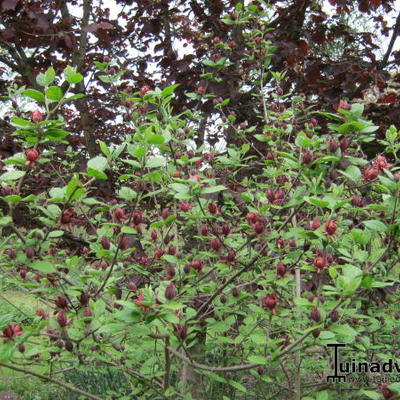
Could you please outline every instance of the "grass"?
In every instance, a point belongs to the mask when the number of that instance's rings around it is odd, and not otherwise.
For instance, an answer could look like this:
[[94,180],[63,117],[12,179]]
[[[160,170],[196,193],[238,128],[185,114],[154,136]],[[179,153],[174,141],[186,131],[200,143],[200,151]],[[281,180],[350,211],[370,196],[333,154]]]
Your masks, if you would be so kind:
[[[54,386],[43,382],[36,378],[5,368],[0,368],[0,391],[10,390],[14,392],[23,400],[51,400],[49,399],[60,400],[65,397],[60,397],[60,390]],[[0,309],[1,311],[0,318],[6,317],[14,323],[30,320],[33,312],[40,307],[40,302],[33,296],[28,293],[22,292],[18,290],[10,288],[3,288],[0,292]],[[39,373],[43,372],[41,367],[35,366],[34,370]]]

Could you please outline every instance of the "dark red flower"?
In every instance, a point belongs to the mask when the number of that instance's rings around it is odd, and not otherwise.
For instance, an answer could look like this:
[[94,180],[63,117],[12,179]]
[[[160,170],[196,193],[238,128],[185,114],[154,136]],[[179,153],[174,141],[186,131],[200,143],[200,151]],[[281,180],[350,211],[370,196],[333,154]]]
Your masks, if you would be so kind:
[[1,337],[11,340],[14,340],[16,336],[19,336],[23,334],[22,330],[21,329],[21,324],[14,325],[10,324],[4,329],[3,330],[3,334]]
[[332,220],[328,220],[326,223],[325,230],[326,234],[331,236],[334,235],[337,229],[337,222]]
[[63,309],[67,309],[68,307],[68,303],[66,298],[62,296],[58,296],[55,300],[55,305],[59,308]]
[[221,241],[217,238],[215,238],[210,241],[210,245],[212,249],[212,250],[217,251],[219,251],[222,246],[222,245]]
[[363,175],[366,181],[371,181],[375,179],[376,179],[379,174],[380,170],[377,167],[373,166],[364,170]]
[[275,309],[279,302],[277,296],[274,294],[268,294],[263,298],[262,303],[262,305],[265,310],[269,310],[273,312],[271,313],[276,313]]

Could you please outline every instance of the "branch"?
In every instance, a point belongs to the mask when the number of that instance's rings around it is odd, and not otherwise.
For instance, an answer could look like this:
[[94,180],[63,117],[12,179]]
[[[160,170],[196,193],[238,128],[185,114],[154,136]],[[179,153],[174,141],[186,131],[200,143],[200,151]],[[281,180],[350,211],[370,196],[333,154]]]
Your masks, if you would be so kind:
[[80,389],[56,379],[48,377],[38,373],[22,368],[17,367],[15,366],[0,362],[0,366],[16,371],[31,375],[44,380],[58,385],[67,389],[71,391],[87,397],[96,400],[105,400],[105,399],[98,396],[92,394]]
[[397,17],[396,22],[393,28],[392,36],[387,50],[383,58],[379,64],[378,69],[378,70],[382,70],[387,64],[395,42],[397,37],[400,26],[400,11]]

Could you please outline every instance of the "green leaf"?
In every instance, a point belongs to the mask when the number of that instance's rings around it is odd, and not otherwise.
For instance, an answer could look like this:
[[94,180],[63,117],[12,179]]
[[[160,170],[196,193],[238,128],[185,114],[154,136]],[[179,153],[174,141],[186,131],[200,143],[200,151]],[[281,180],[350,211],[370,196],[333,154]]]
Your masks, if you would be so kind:
[[389,389],[393,391],[397,394],[400,394],[400,382],[396,382],[391,384],[388,386]]
[[354,240],[359,243],[363,245],[365,245],[369,242],[371,238],[371,234],[370,231],[366,230],[357,229],[353,229],[351,232],[352,235]]
[[179,193],[187,193],[189,191],[189,187],[186,185],[178,183],[172,183],[174,184],[170,184],[169,187],[170,188],[175,191]]
[[176,88],[180,86],[180,84],[176,84],[169,86],[163,89],[161,93],[162,98],[163,97],[166,97],[170,95],[174,92]]
[[52,127],[47,128],[44,133],[46,138],[53,141],[60,141],[69,135],[69,132],[65,131],[61,129],[50,126]]
[[110,155],[110,151],[107,146],[106,143],[100,140],[99,141],[99,145],[102,152],[105,156],[109,156]]
[[378,392],[367,390],[361,390],[356,394],[366,396],[370,399],[375,400],[380,400],[382,399],[381,394],[378,393]]
[[53,82],[55,78],[55,71],[53,67],[51,67],[47,69],[48,70],[44,73],[45,74],[41,73],[36,77],[36,82],[41,86],[47,86],[53,83]]
[[208,187],[201,190],[201,194],[207,194],[219,192],[228,189],[225,186],[221,185],[215,185],[217,186]]
[[236,389],[245,393],[247,391],[246,387],[245,387],[241,384],[238,382],[232,380],[228,380],[228,382],[230,385]]
[[21,196],[17,195],[10,195],[5,197],[4,196],[4,200],[8,203],[16,203],[20,201],[21,201]]
[[305,147],[311,147],[312,143],[312,140],[306,136],[305,132],[300,132],[297,136],[295,140],[295,142],[296,146],[304,148]]
[[322,391],[318,393],[317,394],[315,400],[328,400],[329,398],[329,396],[328,391],[324,390],[325,391]]
[[145,167],[150,168],[157,168],[161,167],[165,165],[165,158],[161,157],[150,157],[147,161],[145,165]]
[[353,338],[358,335],[358,332],[356,331],[347,324],[342,325],[338,325],[334,324],[330,326],[331,331],[332,331],[340,335],[353,337]]
[[108,178],[106,174],[103,172],[89,167],[88,169],[87,167],[87,175],[93,177],[97,178],[98,179],[106,179]]
[[165,140],[163,136],[161,135],[156,134],[152,134],[147,138],[147,142],[150,144],[164,144]]
[[304,199],[307,202],[311,204],[315,205],[319,207],[326,207],[330,205],[329,201],[323,200],[315,197],[311,197],[305,196]]
[[63,103],[64,103],[75,100],[85,97],[85,95],[81,93],[78,93],[63,99]]
[[39,91],[34,89],[27,89],[23,91],[22,94],[39,102],[45,102],[45,97],[42,92]]
[[66,76],[66,79],[69,84],[75,84],[80,83],[83,79],[83,75],[79,73],[73,73]]
[[51,231],[48,235],[49,238],[55,238],[60,237],[64,235],[64,231],[62,230],[53,230],[55,231]]
[[257,355],[252,355],[248,357],[248,361],[251,363],[263,365],[267,364],[268,361],[266,357]]
[[12,117],[11,120],[11,125],[18,128],[33,128],[34,126],[35,125],[31,122],[17,117]]
[[13,170],[6,172],[0,176],[0,181],[8,181],[17,180],[23,177],[26,173],[25,171]]
[[118,196],[126,201],[130,201],[136,198],[137,197],[137,193],[132,189],[128,187],[121,187],[121,188],[118,192]]
[[360,169],[357,167],[352,165],[347,168],[346,171],[338,171],[342,174],[351,180],[356,182],[360,180],[362,175]]
[[56,272],[56,270],[55,266],[51,263],[47,261],[41,260],[39,260],[29,264],[29,267],[39,271],[43,273],[51,273]]
[[62,89],[57,86],[51,86],[47,88],[45,92],[46,97],[51,100],[58,101],[62,99],[63,95]]
[[[87,165],[88,167],[88,174],[90,175],[89,172],[89,170],[93,171],[101,172],[106,168],[107,164],[107,160],[105,157],[99,156],[97,156],[89,160]],[[107,176],[103,173],[98,175],[102,175],[106,177]],[[95,176],[96,175],[91,175],[91,176]]]
[[363,222],[366,227],[374,231],[385,232],[387,231],[387,226],[382,222],[378,220],[368,220]]

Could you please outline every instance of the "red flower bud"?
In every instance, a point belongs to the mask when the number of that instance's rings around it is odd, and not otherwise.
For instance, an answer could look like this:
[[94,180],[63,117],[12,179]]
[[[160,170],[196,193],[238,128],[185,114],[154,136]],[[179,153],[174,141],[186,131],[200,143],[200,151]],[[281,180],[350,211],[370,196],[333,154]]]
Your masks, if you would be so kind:
[[135,291],[137,290],[137,286],[135,282],[131,281],[130,281],[128,285],[129,292],[130,291]]
[[206,225],[204,223],[201,227],[201,235],[206,236],[208,235],[208,229]]
[[108,250],[109,248],[110,250],[110,241],[108,237],[104,236],[103,236],[101,240],[101,244],[103,248]]
[[133,215],[132,220],[135,225],[138,225],[142,223],[143,221],[143,215],[142,211],[139,210],[135,210],[133,213]]
[[234,262],[236,257],[236,253],[235,250],[231,249],[230,249],[228,253],[227,260],[230,262]]
[[337,150],[339,146],[339,143],[336,141],[332,139],[328,141],[327,145],[328,149],[331,153],[335,153]]
[[247,223],[250,225],[254,224],[259,221],[260,217],[257,213],[253,212],[248,212],[246,216]]
[[202,86],[199,86],[197,89],[197,93],[201,95],[205,94],[206,92],[206,88]]
[[311,231],[312,230],[315,230],[319,228],[321,226],[321,222],[319,218],[317,217],[315,217],[312,222],[310,226]]
[[191,265],[193,269],[194,269],[198,272],[200,272],[202,270],[203,266],[203,261],[198,259],[199,260],[194,260]]
[[348,139],[347,138],[343,138],[342,140],[341,138],[339,145],[342,151],[344,152],[350,145],[350,143]]
[[75,212],[73,208],[69,208],[65,210],[61,213],[61,223],[66,224],[70,223],[71,222],[73,217],[75,216]]
[[353,197],[350,203],[350,204],[355,207],[363,207],[363,200],[361,196],[356,195],[354,196]]
[[162,217],[164,220],[168,218],[171,214],[168,208],[164,208],[166,209],[163,209],[161,213]]
[[89,292],[82,292],[79,298],[80,304],[84,306],[86,306],[89,302],[90,297],[88,293]]
[[125,211],[121,208],[117,208],[112,211],[114,222],[123,222],[124,219],[126,219]]
[[274,294],[268,294],[263,298],[262,305],[264,309],[268,310],[273,311],[278,304],[278,299],[276,295]]
[[279,278],[283,278],[285,275],[287,271],[287,267],[284,263],[280,262],[279,262],[276,269],[277,271],[277,277]]
[[227,302],[227,298],[224,294],[220,296],[220,300],[222,304],[225,304]]
[[314,260],[313,265],[319,270],[320,270],[324,269],[328,267],[327,261],[324,257],[320,256],[317,256]]
[[68,307],[68,303],[66,298],[62,296],[58,296],[55,300],[55,305],[59,308],[63,309],[67,309]]
[[273,189],[269,188],[266,191],[266,196],[268,200],[270,203],[274,203],[275,199],[275,194]]
[[176,272],[175,268],[171,265],[168,265],[166,271],[167,273],[171,278],[175,276]]
[[170,255],[175,255],[176,253],[176,247],[171,245],[171,246],[168,247],[167,253]]
[[158,236],[156,231],[154,230],[152,230],[150,234],[151,238],[151,239],[153,242],[157,241]]
[[24,250],[25,253],[28,258],[30,259],[34,257],[35,253],[34,249],[31,247],[26,247]]
[[316,329],[312,331],[312,334],[314,338],[320,337],[319,336],[321,332],[321,331],[320,329]]
[[91,310],[89,306],[86,306],[83,313],[83,317],[88,317],[92,316]]
[[236,287],[235,286],[232,290],[232,296],[235,297],[239,297],[240,295],[240,290]]
[[119,247],[121,250],[125,250],[129,248],[130,242],[128,235],[123,234],[119,239]]
[[340,317],[339,313],[336,310],[332,311],[329,315],[329,316],[332,322],[336,322],[338,321]]
[[177,293],[177,290],[173,282],[170,282],[166,288],[165,293],[165,298],[169,300],[171,300],[176,297]]
[[67,313],[66,315],[65,311],[60,311],[57,316],[57,321],[60,327],[66,327],[68,322],[67,317]]
[[256,222],[253,226],[254,230],[256,234],[260,234],[264,231],[265,227],[264,222],[260,220]]
[[31,148],[33,149],[30,149],[26,150],[25,155],[27,160],[31,162],[32,162],[36,161],[39,157],[39,152],[35,149]]
[[224,236],[228,236],[229,235],[231,230],[229,224],[227,222],[223,222],[222,227],[222,233]]
[[142,87],[141,87],[140,91],[140,95],[143,96],[147,94],[148,92],[149,90],[150,92],[150,87],[146,85]]
[[38,110],[34,110],[36,111],[31,112],[31,121],[34,123],[38,123],[43,121],[43,114]]
[[183,212],[188,212],[191,208],[191,207],[190,203],[186,202],[182,202],[181,204],[180,202],[180,210]]
[[36,310],[35,314],[43,319],[43,320],[47,320],[49,316],[48,317],[48,313],[47,313],[42,309],[38,309],[40,310]]
[[321,318],[320,312],[317,307],[313,307],[310,314],[310,317],[313,321],[318,322],[322,319]]
[[213,238],[215,239],[212,239],[210,243],[211,247],[214,251],[219,251],[222,246],[222,245],[221,241],[217,238]]
[[327,235],[332,235],[336,232],[337,226],[337,222],[332,220],[328,220],[326,223],[325,231]]
[[216,214],[218,209],[216,205],[214,204],[216,203],[210,202],[208,208],[210,213],[214,215],[215,214]]

